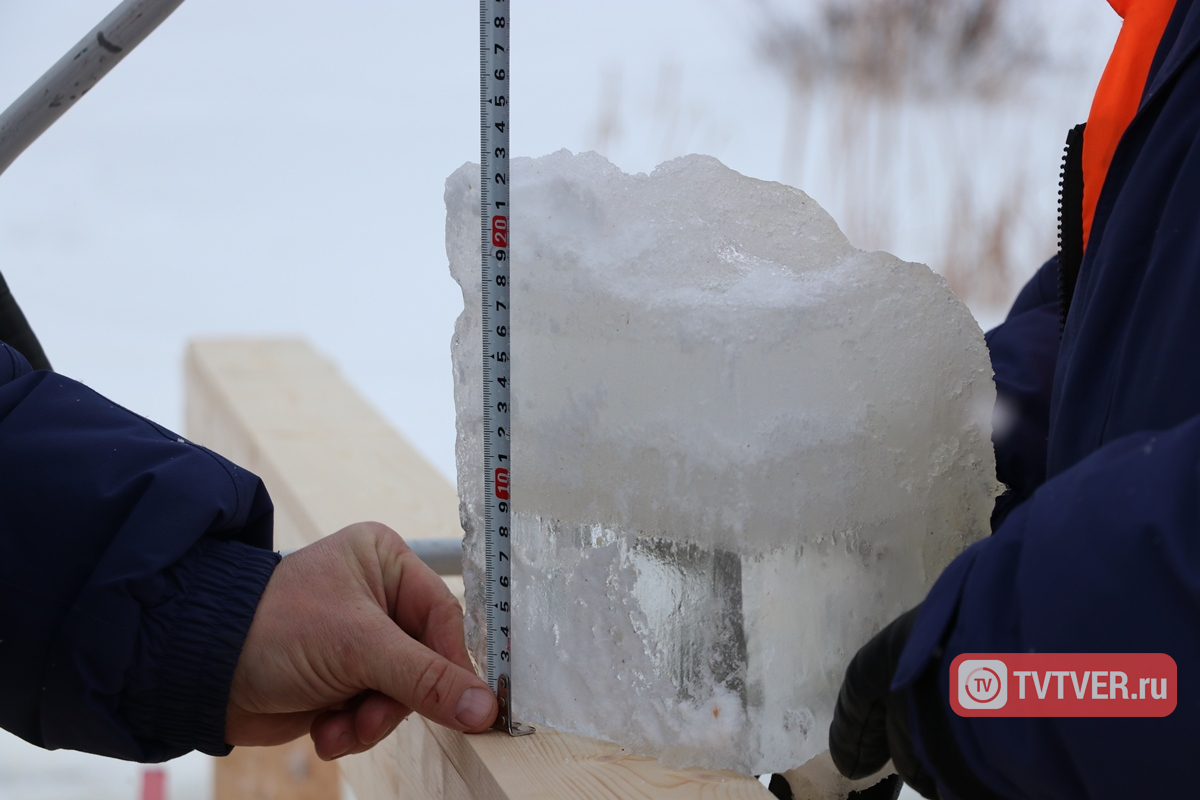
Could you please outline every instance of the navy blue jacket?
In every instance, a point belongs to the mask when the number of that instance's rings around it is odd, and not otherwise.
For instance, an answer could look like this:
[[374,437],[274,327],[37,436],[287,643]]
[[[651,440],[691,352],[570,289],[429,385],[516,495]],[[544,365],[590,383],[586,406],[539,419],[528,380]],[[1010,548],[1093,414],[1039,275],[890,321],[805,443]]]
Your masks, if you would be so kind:
[[[997,442],[999,476],[1013,487],[1003,523],[990,538],[971,547],[943,573],[922,606],[892,685],[917,699],[919,684],[936,674],[941,709],[914,703],[917,752],[952,798],[930,731],[946,724],[969,770],[1005,798],[1195,797],[1194,754],[1200,735],[1200,54],[1200,4],[1179,0],[1156,55],[1139,112],[1120,142],[1105,180],[1070,312],[1060,341],[1052,262],[1026,287],[1006,322],[988,336],[1000,396],[1018,420]],[[1166,718],[962,718],[949,706],[951,660],[964,652],[1092,652],[1167,653],[1178,665],[1178,707]]]
[[234,668],[261,593],[280,556],[271,551],[272,505],[260,479],[224,459],[124,409],[69,378],[49,371],[34,371],[16,350],[0,343],[0,726],[40,747],[76,749],[130,760],[161,761],[195,749],[215,755],[229,752],[224,740],[225,711]]

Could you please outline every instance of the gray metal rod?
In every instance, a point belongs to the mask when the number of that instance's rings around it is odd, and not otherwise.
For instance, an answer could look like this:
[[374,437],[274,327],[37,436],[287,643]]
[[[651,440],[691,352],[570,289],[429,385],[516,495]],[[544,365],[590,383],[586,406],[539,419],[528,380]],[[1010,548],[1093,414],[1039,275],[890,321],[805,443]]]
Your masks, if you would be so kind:
[[[406,543],[418,557],[439,575],[462,575],[462,538],[440,538],[438,539],[420,539],[406,540]],[[283,556],[296,552],[296,548],[280,551]]]
[[184,0],[125,0],[0,115],[0,173],[4,172],[20,154],[98,82],[181,4]]
[[406,541],[418,557],[440,575],[462,575],[462,561],[463,551],[461,538],[442,538],[440,539],[414,539]]

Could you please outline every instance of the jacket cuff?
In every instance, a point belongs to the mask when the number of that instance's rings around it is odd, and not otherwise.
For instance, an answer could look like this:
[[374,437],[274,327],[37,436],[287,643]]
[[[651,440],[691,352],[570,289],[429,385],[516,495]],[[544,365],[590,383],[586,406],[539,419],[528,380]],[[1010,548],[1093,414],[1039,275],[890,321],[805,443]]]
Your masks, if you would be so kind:
[[178,600],[158,609],[146,609],[142,646],[147,668],[129,684],[122,698],[123,715],[137,738],[161,754],[157,761],[194,749],[213,756],[227,755],[232,748],[225,743],[226,712],[234,672],[259,600],[280,557],[278,553],[237,542],[203,539],[170,572],[182,591]]

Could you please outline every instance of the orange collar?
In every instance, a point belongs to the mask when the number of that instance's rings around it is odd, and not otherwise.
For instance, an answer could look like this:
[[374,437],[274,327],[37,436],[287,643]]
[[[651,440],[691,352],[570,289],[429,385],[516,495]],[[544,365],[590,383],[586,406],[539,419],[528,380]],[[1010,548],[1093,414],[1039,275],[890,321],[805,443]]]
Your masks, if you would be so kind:
[[1110,5],[1124,21],[1115,46],[1098,86],[1084,133],[1082,160],[1083,174],[1083,237],[1085,248],[1089,238],[1100,192],[1119,140],[1137,112],[1155,53],[1175,5],[1175,0],[1109,0]]

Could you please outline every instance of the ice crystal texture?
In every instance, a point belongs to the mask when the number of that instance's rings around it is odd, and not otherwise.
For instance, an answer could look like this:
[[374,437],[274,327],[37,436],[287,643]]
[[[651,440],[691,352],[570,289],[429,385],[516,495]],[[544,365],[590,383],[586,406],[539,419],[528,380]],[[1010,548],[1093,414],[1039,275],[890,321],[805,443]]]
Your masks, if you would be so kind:
[[[833,704],[847,660],[870,635],[921,598],[949,559],[986,532],[996,486],[989,427],[994,391],[983,335],[967,309],[926,266],[852,248],[829,215],[800,190],[744,177],[709,157],[691,156],[668,162],[649,174],[627,175],[598,155],[562,153],[512,162],[513,593],[513,692],[517,719],[609,740],[677,763],[761,773],[797,767],[825,750]],[[479,170],[468,163],[446,183],[448,256],[465,301],[452,343],[458,428],[457,461],[465,547],[469,639],[475,655],[484,658]]]

